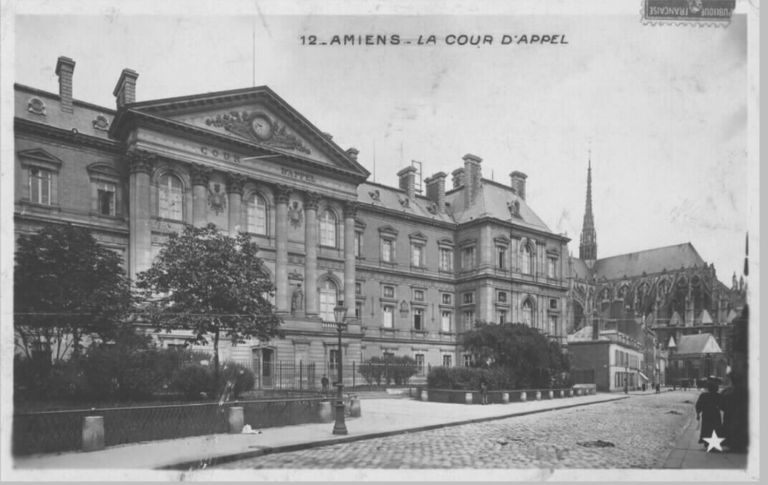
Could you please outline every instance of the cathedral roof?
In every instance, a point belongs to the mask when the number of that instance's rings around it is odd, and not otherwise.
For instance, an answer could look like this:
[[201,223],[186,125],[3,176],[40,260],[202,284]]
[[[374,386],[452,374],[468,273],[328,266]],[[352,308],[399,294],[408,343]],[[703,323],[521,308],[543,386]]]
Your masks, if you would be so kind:
[[677,343],[677,347],[676,354],[691,354],[722,353],[722,350],[713,336],[708,333],[701,333],[703,334],[686,335],[682,335]]
[[590,271],[585,261],[581,259],[573,257],[571,259],[573,264],[573,268],[574,276],[578,279],[587,280],[590,274]]
[[[517,225],[551,233],[549,228],[530,207],[525,200],[513,192],[511,188],[493,181],[483,179],[476,201],[468,208],[464,205],[464,187],[446,192],[446,200],[451,206],[455,222],[462,223],[483,217],[491,217],[511,222]],[[516,202],[519,204],[519,216],[513,216],[509,207]]]
[[700,266],[706,264],[690,242],[682,244],[652,249],[605,258],[599,259],[595,262],[594,271],[596,275],[610,280],[625,276],[629,277],[642,275],[643,273],[650,274],[659,273],[663,270],[670,271],[685,267]]

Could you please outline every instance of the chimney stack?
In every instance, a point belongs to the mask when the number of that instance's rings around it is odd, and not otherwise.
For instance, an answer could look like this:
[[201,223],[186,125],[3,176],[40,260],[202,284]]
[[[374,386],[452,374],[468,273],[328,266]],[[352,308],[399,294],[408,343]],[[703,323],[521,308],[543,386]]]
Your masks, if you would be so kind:
[[356,148],[352,147],[351,147],[345,151],[348,157],[354,161],[357,161],[359,152]]
[[397,173],[399,180],[399,187],[405,191],[409,199],[415,199],[415,173],[418,172],[416,168],[412,166],[408,166]]
[[127,104],[135,102],[136,81],[138,77],[138,73],[130,69],[127,68],[122,71],[119,79],[114,89],[113,94],[116,98],[116,104],[118,109]]
[[463,158],[464,162],[465,184],[465,207],[469,207],[473,205],[480,191],[482,174],[481,173],[481,158],[472,154],[466,154]]
[[453,189],[456,189],[460,187],[464,186],[465,180],[465,173],[464,168],[458,168],[452,172],[452,179]]
[[511,187],[516,194],[522,199],[525,200],[526,196],[526,181],[527,175],[521,172],[517,171],[510,172],[511,183]]
[[426,195],[428,199],[436,204],[438,208],[438,212],[444,212],[445,208],[445,182],[447,175],[441,171],[428,178],[424,181],[426,186]]
[[58,59],[55,71],[56,74],[59,78],[59,90],[61,110],[68,113],[73,113],[73,73],[75,65],[75,61],[70,58],[61,55]]

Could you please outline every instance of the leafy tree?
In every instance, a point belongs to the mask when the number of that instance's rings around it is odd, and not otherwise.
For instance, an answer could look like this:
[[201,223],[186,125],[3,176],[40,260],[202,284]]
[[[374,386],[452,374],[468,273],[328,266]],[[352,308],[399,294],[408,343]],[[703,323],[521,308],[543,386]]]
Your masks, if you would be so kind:
[[49,348],[56,359],[63,358],[71,345],[74,357],[80,356],[83,338],[94,334],[104,340],[114,338],[124,325],[125,318],[131,310],[135,301],[119,255],[99,244],[88,230],[70,225],[49,225],[32,235],[21,235],[18,239],[14,277],[14,326],[17,344],[27,357],[31,357],[34,349],[42,349],[47,358]]
[[460,339],[461,346],[472,355],[475,366],[486,368],[503,368],[513,375],[517,376],[519,386],[549,387],[552,383],[552,379],[569,369],[567,357],[563,355],[558,345],[548,339],[537,330],[526,325],[509,323],[501,324],[489,324],[479,321],[473,329],[463,334]]
[[138,287],[146,292],[146,310],[150,320],[158,330],[191,330],[195,336],[190,340],[207,345],[209,336],[213,339],[214,378],[218,381],[219,373],[218,346],[222,336],[239,342],[247,336],[255,337],[263,341],[282,334],[279,329],[281,322],[268,298],[274,292],[274,286],[262,261],[257,255],[258,247],[246,234],[230,237],[219,232],[213,224],[200,228],[187,225],[181,234],[171,234],[150,269],[138,275]]

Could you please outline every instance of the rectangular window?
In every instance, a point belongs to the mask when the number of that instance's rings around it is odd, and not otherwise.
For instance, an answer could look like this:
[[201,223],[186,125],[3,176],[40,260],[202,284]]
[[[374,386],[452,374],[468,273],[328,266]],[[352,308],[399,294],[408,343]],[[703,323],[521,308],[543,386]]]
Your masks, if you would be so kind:
[[451,312],[449,311],[442,311],[441,314],[441,330],[444,332],[450,332],[451,330]]
[[339,362],[339,354],[338,349],[329,349],[329,369],[332,371],[336,370]]
[[451,367],[452,363],[451,355],[446,354],[444,355],[443,356],[443,366],[446,367]]
[[500,269],[506,269],[507,266],[506,261],[506,254],[507,250],[506,248],[501,246],[497,246],[497,267]]
[[355,317],[359,319],[361,318],[363,310],[363,303],[361,302],[356,302],[355,307]]
[[505,310],[498,310],[497,313],[497,320],[499,324],[503,324],[506,323],[507,319],[507,311]]
[[96,199],[97,209],[100,215],[105,216],[115,216],[115,193],[116,191],[115,184],[99,183],[96,187]]
[[463,357],[464,367],[470,367],[472,362],[470,354],[464,354]]
[[383,289],[383,297],[388,298],[394,298],[395,296],[395,290],[393,286],[384,286]]
[[361,232],[355,232],[355,241],[354,245],[355,257],[359,259],[362,255],[362,240],[363,240]]
[[362,293],[362,283],[358,282],[356,282],[355,285],[355,294],[357,295],[361,295]]
[[474,246],[469,246],[471,247],[466,247],[462,249],[462,269],[465,270],[474,268],[475,262],[475,250]]
[[412,266],[417,267],[424,267],[423,258],[423,246],[419,244],[412,244],[411,249],[411,262]]
[[549,315],[549,324],[548,333],[551,335],[557,335],[557,317],[553,315]]
[[419,289],[415,289],[413,293],[413,297],[415,301],[424,301],[425,297],[425,295],[424,290]]
[[383,328],[393,328],[394,318],[394,306],[386,305],[382,307],[383,313]]
[[30,168],[29,185],[29,197],[31,202],[46,205],[51,205],[51,194],[52,172],[48,170],[33,167]]
[[558,303],[557,299],[550,299],[550,309],[557,309],[558,305]]
[[503,291],[499,291],[498,293],[497,291],[497,301],[500,303],[506,303],[507,301],[507,293]]
[[473,327],[474,323],[474,311],[465,311],[463,314],[464,329],[470,329]]
[[389,239],[382,239],[382,260],[386,262],[394,262],[395,257],[394,252],[394,241]]
[[448,293],[443,293],[442,296],[442,304],[448,305],[452,304],[452,295]]
[[462,299],[463,304],[470,304],[474,303],[474,293],[472,292],[467,292],[463,294],[463,301]]
[[453,261],[453,250],[446,248],[439,248],[439,269],[442,271],[452,271]]
[[413,312],[413,322],[414,330],[420,331],[424,331],[424,310],[419,308],[415,308]]
[[556,259],[554,258],[548,258],[547,269],[547,276],[554,279],[556,276],[555,277],[556,271]]
[[417,375],[422,376],[424,375],[424,370],[425,363],[424,354],[415,354],[414,357],[416,363],[417,371]]

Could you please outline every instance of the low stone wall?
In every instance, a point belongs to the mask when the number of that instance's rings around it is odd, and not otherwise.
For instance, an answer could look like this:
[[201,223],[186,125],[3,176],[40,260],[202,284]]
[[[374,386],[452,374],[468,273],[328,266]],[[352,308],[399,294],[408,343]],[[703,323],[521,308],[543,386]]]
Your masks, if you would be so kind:
[[[595,385],[589,387],[581,387],[550,389],[495,390],[487,391],[488,404],[499,404],[540,400],[557,399],[592,394],[596,393]],[[434,389],[426,388],[418,388],[417,398],[423,401],[440,402],[462,404],[481,404],[481,394],[479,390]]]
[[[126,443],[230,432],[239,433],[244,425],[250,425],[252,429],[332,421],[332,401],[325,398],[288,398],[277,400],[244,401],[224,403],[220,405],[216,402],[178,405],[145,406],[40,412],[15,414],[13,418],[12,451],[13,455],[23,455],[78,450],[88,451]],[[346,408],[360,415],[359,400],[346,398]]]

